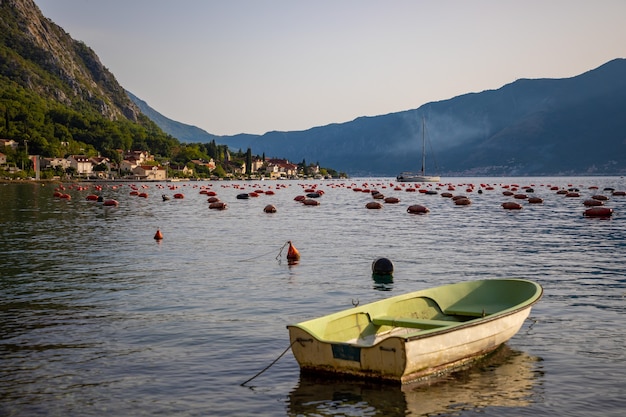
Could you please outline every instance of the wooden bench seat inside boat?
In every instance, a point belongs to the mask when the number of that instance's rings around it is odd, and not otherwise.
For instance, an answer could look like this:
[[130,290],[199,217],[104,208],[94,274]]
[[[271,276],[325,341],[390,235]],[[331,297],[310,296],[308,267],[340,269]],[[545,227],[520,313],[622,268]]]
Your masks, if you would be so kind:
[[416,328],[425,330],[453,325],[460,323],[455,321],[424,319],[405,317],[380,316],[372,319],[372,324],[380,326],[385,325],[395,327],[399,327]]
[[462,304],[455,304],[446,309],[445,309],[444,313],[447,315],[461,316],[476,317],[485,317],[491,313],[486,306]]

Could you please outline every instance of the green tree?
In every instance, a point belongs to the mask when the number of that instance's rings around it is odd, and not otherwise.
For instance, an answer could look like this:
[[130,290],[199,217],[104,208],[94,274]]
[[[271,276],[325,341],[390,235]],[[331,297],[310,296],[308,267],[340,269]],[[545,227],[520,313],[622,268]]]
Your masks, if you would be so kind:
[[248,179],[251,175],[252,171],[252,153],[251,148],[248,148],[246,153],[245,160],[245,170],[248,177]]

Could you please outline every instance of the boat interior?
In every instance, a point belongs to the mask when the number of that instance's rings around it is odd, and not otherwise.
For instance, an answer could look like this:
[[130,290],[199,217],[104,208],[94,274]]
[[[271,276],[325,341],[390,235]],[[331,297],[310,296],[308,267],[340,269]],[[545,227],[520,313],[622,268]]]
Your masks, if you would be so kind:
[[340,317],[328,323],[323,335],[323,339],[336,342],[344,342],[364,346],[371,346],[386,338],[394,336],[407,336],[418,333],[437,330],[455,325],[486,316],[485,308],[479,306],[459,305],[443,310],[435,300],[429,297],[421,296],[395,302],[388,307],[385,313],[380,315],[362,311]]

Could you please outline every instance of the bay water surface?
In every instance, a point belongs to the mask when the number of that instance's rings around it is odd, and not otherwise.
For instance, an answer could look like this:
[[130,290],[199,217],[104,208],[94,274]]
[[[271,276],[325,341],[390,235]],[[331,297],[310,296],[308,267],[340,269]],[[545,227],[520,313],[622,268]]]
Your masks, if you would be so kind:
[[[63,184],[70,200],[52,196],[59,184],[19,183],[0,184],[0,416],[503,416],[621,416],[626,408],[626,196],[613,196],[610,189],[626,190],[626,179],[619,177],[562,177],[554,178],[444,178],[442,185],[420,185],[439,190],[437,196],[397,189],[391,177],[317,181],[220,181],[208,182]],[[403,293],[459,281],[510,277],[528,278],[542,284],[545,293],[518,334],[494,354],[470,368],[422,384],[399,387],[369,382],[302,376],[290,351],[286,325]],[[606,195],[614,214],[610,219],[586,218],[583,201],[597,194]],[[372,278],[371,263],[382,256],[394,263],[393,283],[380,283]],[[401,200],[375,211],[364,208],[373,195],[359,190],[376,190]],[[440,194],[451,184],[473,204],[460,207]],[[322,190],[318,206],[307,206],[293,200],[308,189]],[[540,205],[502,195],[516,184],[520,192],[544,198]],[[285,245],[290,239],[302,255],[299,264],[288,265]],[[205,191],[213,190],[229,209],[210,210]],[[119,200],[118,208],[86,200],[88,193]],[[431,210],[426,216],[406,213],[410,204],[423,204]],[[581,197],[566,197],[551,188],[578,189]],[[501,202],[520,201],[523,210],[503,210]],[[257,190],[265,192],[243,201],[235,196]],[[148,194],[145,199],[131,194],[132,186]],[[185,198],[163,201],[162,193],[172,197],[177,192]],[[273,215],[262,211],[270,203],[278,209]],[[160,242],[153,238],[158,229],[164,236]]]

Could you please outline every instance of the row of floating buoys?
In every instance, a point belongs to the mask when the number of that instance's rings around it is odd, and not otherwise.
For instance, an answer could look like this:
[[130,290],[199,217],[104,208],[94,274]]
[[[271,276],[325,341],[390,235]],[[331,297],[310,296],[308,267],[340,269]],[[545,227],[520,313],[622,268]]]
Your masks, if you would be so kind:
[[[435,186],[419,184],[403,184],[399,185],[369,182],[361,184],[359,188],[356,184],[319,184],[334,188],[345,188],[370,194],[375,204],[368,204],[366,208],[379,209],[384,207],[381,203],[397,203],[401,201],[396,197],[385,197],[381,191],[385,189],[413,190],[422,194],[438,194],[440,190],[450,190],[463,189],[470,193],[485,190],[494,190],[493,186],[486,184],[480,184],[480,188],[472,184],[439,184]],[[536,204],[543,203],[543,199],[528,194],[535,193],[535,184],[521,187],[517,184],[501,185],[504,195],[512,196],[516,200],[523,200],[530,204]],[[325,192],[316,185],[306,185],[300,184],[307,195],[299,196],[294,199],[301,202],[305,205],[319,205],[318,199]],[[581,192],[575,186],[559,187],[541,184],[541,187],[546,187],[560,195],[567,197],[581,197]],[[609,197],[599,194],[590,197],[580,202],[587,208],[602,208]],[[442,197],[453,198],[454,205],[468,205],[472,203],[467,197],[463,196],[454,197],[450,191],[440,193]],[[146,185],[137,186],[130,184],[131,194],[147,198],[150,186]],[[613,208],[604,210],[594,210],[583,213],[587,217],[610,217],[613,213]],[[275,191],[258,189],[247,194],[247,197],[256,197],[263,194],[272,195]],[[611,187],[604,190],[616,196],[626,196],[626,191],[617,191]],[[204,186],[200,189],[200,194],[211,195],[217,194]],[[90,201],[96,201],[100,193],[96,190],[96,193],[87,195],[85,198]],[[72,185],[68,189],[83,191],[92,188]],[[57,192],[55,197],[71,199],[68,194]],[[503,204],[503,208],[518,209],[508,204]],[[597,190],[598,186],[585,187],[591,190]],[[269,205],[263,211],[273,212]],[[97,186],[92,189],[102,191],[102,186]],[[247,185],[242,185],[234,188],[245,189]],[[218,204],[219,200],[209,200],[209,204],[213,202]],[[231,188],[230,185],[220,185],[224,188]],[[126,186],[120,183],[119,187]],[[276,189],[282,188],[277,185]]]

